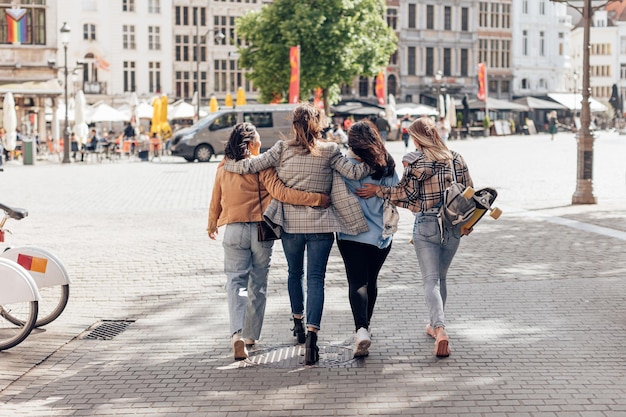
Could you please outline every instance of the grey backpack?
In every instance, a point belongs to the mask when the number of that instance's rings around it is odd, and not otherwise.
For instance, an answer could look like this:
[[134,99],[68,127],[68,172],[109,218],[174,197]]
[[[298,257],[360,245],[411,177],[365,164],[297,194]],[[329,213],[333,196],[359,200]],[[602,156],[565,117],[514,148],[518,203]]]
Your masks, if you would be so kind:
[[467,187],[461,184],[456,181],[456,173],[454,159],[452,161],[452,168],[453,178],[451,183],[444,191],[442,202],[438,215],[438,219],[441,233],[443,240],[443,230],[461,226],[469,220],[473,214],[476,207],[473,197],[467,198],[462,195]]

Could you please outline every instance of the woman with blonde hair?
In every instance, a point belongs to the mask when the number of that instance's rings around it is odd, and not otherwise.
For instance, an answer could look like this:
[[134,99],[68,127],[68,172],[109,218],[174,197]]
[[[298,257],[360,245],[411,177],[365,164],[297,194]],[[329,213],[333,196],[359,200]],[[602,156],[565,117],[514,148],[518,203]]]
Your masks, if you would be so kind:
[[[312,365],[319,361],[317,334],[320,329],[324,302],[324,284],[327,263],[334,240],[334,231],[355,235],[369,229],[355,196],[349,193],[341,176],[357,180],[370,172],[365,164],[355,164],[343,156],[338,144],[326,141],[321,137],[326,123],[319,109],[306,102],[297,106],[293,111],[291,139],[277,142],[271,149],[255,158],[238,161],[226,161],[224,169],[241,174],[249,174],[275,166],[279,177],[288,187],[304,191],[330,194],[332,205],[326,209],[292,205],[273,200],[265,212],[265,218],[282,228],[281,240],[288,265],[288,289],[294,325],[293,332],[299,343],[305,342],[305,365]],[[307,282],[306,315],[304,309],[304,258],[305,250],[307,255]],[[306,316],[306,336],[303,323]]]
[[459,245],[461,235],[460,227],[440,230],[437,214],[441,205],[444,191],[451,183],[453,175],[456,175],[456,181],[467,186],[473,186],[467,165],[461,155],[456,152],[449,150],[437,131],[435,122],[430,117],[422,117],[413,122],[407,130],[416,148],[416,152],[407,153],[402,160],[405,167],[403,176],[398,185],[391,187],[369,184],[358,190],[356,194],[364,198],[375,196],[389,199],[396,206],[405,208],[415,213],[413,232],[413,242],[422,277],[425,297],[429,313],[429,321],[426,328],[426,333],[435,339],[435,356],[446,357],[450,354],[449,340],[446,332],[444,311],[447,295],[446,276],[450,265]]

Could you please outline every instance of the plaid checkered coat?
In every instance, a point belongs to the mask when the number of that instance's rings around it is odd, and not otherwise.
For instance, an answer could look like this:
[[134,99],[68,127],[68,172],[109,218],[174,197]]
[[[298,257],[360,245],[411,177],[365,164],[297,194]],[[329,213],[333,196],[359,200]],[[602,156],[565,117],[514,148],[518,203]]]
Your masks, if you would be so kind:
[[321,233],[340,232],[353,235],[367,231],[368,227],[356,197],[349,192],[341,176],[352,179],[360,179],[370,172],[366,164],[354,164],[342,155],[340,148],[336,143],[320,141],[316,144],[320,154],[315,157],[290,141],[279,141],[271,149],[255,158],[249,158],[238,161],[227,160],[223,169],[241,174],[254,173],[270,167],[275,167],[279,177],[288,187],[304,191],[323,193],[331,196],[332,205],[328,208],[301,206],[296,206],[274,200],[270,204],[264,214],[267,220],[282,227],[284,231],[294,234],[305,233]]

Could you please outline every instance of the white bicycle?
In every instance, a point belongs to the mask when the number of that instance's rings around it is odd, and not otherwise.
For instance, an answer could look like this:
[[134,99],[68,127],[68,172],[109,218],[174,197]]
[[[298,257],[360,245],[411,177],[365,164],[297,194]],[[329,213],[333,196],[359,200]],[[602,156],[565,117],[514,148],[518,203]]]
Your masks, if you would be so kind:
[[[47,325],[60,316],[68,303],[70,279],[68,273],[60,260],[48,250],[33,246],[19,246],[6,249],[0,256],[0,325],[0,350],[8,349],[20,343],[29,335],[33,328]],[[25,209],[13,208],[0,204],[0,209],[5,213],[0,222],[0,242],[4,241],[6,230],[4,226],[8,219],[20,220],[29,215]]]

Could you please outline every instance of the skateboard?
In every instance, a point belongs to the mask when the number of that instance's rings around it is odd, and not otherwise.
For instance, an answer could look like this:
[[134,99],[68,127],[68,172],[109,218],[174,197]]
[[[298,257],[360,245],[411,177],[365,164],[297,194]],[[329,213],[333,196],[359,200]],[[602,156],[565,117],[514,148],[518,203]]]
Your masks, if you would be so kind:
[[487,211],[490,211],[490,216],[495,219],[498,219],[502,213],[500,209],[492,206],[497,196],[497,190],[490,188],[483,188],[478,190],[468,187],[462,195],[466,198],[473,198],[476,204],[476,208],[473,214],[467,222],[462,226],[461,231],[462,235],[468,235],[472,232],[474,225],[480,221]]

